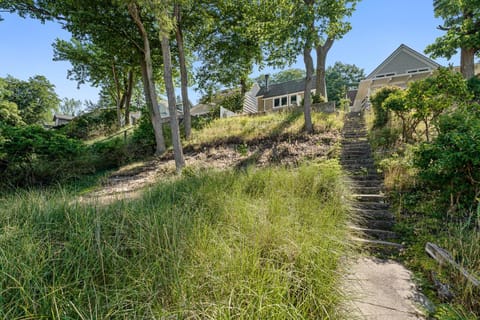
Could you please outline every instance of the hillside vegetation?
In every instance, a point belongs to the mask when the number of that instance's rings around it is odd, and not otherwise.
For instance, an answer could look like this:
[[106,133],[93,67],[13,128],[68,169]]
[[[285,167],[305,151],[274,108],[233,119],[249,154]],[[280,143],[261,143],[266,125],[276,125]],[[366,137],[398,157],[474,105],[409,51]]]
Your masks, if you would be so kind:
[[441,68],[430,78],[412,83],[406,91],[396,88],[380,89],[372,99],[374,113],[367,115],[371,122],[370,140],[374,148],[378,163],[384,172],[386,189],[395,208],[397,221],[396,229],[407,245],[403,258],[407,265],[418,273],[423,288],[438,305],[435,315],[436,319],[477,319],[480,315],[480,291],[456,269],[447,265],[442,265],[429,257],[425,251],[426,242],[431,242],[448,251],[459,265],[476,278],[480,278],[480,178],[480,146],[478,137],[480,130],[480,107],[478,103],[478,79],[474,78],[467,82],[459,74]]
[[[342,199],[346,194],[342,181],[341,168],[335,159],[306,161],[299,159],[300,165],[279,166],[275,164],[223,170],[187,168],[181,176],[166,175],[135,200],[119,200],[108,203],[79,201],[76,193],[60,188],[20,191],[4,196],[0,203],[0,248],[1,284],[0,317],[7,319],[29,318],[78,319],[118,319],[174,317],[200,319],[254,318],[273,319],[339,318],[338,304],[343,299],[338,289],[340,259],[350,249],[346,239],[347,211]],[[251,137],[256,137],[255,131],[266,138],[279,123],[269,123],[265,119],[284,119],[288,113],[250,118],[236,118],[252,128]],[[230,127],[234,120],[225,120],[225,126]],[[256,120],[266,126],[255,125]],[[318,126],[328,126],[320,121]]]

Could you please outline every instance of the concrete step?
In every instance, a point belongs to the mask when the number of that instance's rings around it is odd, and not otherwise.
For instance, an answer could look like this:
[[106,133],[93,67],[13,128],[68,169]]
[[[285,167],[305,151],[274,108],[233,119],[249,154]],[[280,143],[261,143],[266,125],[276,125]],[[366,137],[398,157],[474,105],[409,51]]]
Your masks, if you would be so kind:
[[342,154],[367,154],[371,156],[371,149],[369,145],[358,145],[354,146],[343,146],[342,149]]
[[364,163],[359,160],[359,162],[355,163],[351,163],[347,164],[341,163],[342,167],[347,170],[354,170],[367,169],[367,170],[375,172],[376,170],[376,166],[373,164],[373,160],[371,164],[367,163]]
[[367,137],[367,134],[365,133],[344,133],[342,134],[343,138],[347,139],[352,138],[363,138]]
[[362,174],[352,174],[347,177],[354,181],[367,181],[376,180],[380,180],[383,178],[377,173],[379,172],[370,172],[372,173]]
[[350,204],[351,207],[355,209],[374,210],[385,210],[389,209],[389,205],[388,203],[378,202],[366,202],[355,201]]
[[353,213],[365,219],[370,220],[389,220],[394,221],[394,217],[392,213],[388,210],[384,209],[366,209],[352,208],[352,213]]
[[349,149],[355,147],[366,147],[370,148],[370,143],[366,141],[352,141],[342,140],[342,147],[345,149]]
[[346,160],[352,160],[371,159],[372,157],[371,153],[369,150],[365,150],[361,152],[345,153],[341,153],[340,157],[341,161]]
[[364,202],[373,203],[377,202],[378,203],[384,203],[386,198],[385,197],[384,195],[376,194],[352,194],[352,198],[357,201],[360,202]]
[[[383,181],[381,180],[372,180],[356,181],[348,180],[347,178],[347,182],[351,183],[352,188],[372,187],[375,187],[381,189],[381,188],[383,185]],[[358,192],[357,192],[355,193],[360,193]]]
[[370,165],[374,165],[374,163],[373,158],[369,157],[365,157],[361,158],[360,157],[356,159],[345,159],[341,158],[339,162],[343,165],[362,164]]
[[386,247],[399,250],[404,248],[402,244],[387,241],[377,240],[365,239],[353,237],[352,240],[363,245],[364,247],[375,248],[381,248]]
[[386,230],[374,229],[365,228],[356,226],[349,226],[349,228],[352,232],[355,235],[362,238],[382,240],[384,241],[387,240],[396,239],[399,237],[398,236],[395,232]]
[[357,224],[361,227],[372,229],[386,230],[390,231],[394,225],[396,223],[392,220],[381,220],[365,219],[367,220],[358,221]]
[[372,176],[377,174],[378,176],[378,173],[376,169],[368,168],[347,168],[343,167],[343,169],[347,172],[348,176],[352,178],[359,177],[367,176],[367,177]]
[[382,191],[381,190],[379,186],[367,186],[369,187],[361,186],[352,186],[351,188],[352,192],[356,193],[367,194],[378,194]]

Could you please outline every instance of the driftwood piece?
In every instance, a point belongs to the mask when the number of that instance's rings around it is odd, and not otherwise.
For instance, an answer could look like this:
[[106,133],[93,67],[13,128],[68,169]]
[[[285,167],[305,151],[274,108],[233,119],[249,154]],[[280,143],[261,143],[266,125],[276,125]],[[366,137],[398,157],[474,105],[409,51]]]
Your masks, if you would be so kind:
[[477,287],[480,287],[480,281],[472,275],[466,270],[457,263],[454,260],[452,256],[449,252],[435,244],[427,242],[426,247],[425,245],[425,250],[430,256],[441,264],[449,264],[459,271],[470,283]]

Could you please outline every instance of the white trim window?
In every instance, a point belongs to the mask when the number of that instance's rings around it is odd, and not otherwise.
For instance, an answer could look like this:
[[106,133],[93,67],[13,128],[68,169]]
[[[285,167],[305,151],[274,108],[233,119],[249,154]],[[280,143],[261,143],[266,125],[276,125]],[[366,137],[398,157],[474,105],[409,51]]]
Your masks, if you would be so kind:
[[288,105],[288,96],[282,96],[273,99],[273,108],[278,108],[287,107]]
[[298,105],[298,98],[296,94],[295,95],[291,95],[290,98],[290,105]]

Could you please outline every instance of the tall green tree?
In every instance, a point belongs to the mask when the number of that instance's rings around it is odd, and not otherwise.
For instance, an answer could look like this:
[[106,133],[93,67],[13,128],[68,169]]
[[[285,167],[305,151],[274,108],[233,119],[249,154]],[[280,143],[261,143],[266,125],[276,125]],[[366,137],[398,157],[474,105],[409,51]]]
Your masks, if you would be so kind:
[[326,63],[327,55],[336,40],[340,39],[351,30],[351,24],[345,19],[351,16],[355,9],[356,5],[360,0],[322,0],[316,1],[309,5],[313,7],[315,18],[316,34],[315,45],[317,62],[316,69],[316,93],[322,95],[327,101],[326,72]]
[[356,87],[359,83],[365,76],[364,70],[360,68],[353,64],[346,64],[337,61],[334,65],[327,68],[325,77],[326,79],[326,84],[329,100],[332,101],[338,102],[346,96],[347,90],[351,87]]
[[184,33],[186,24],[184,19],[185,15],[185,6],[191,10],[192,10],[192,1],[182,1],[183,3],[179,1],[175,1],[174,6],[175,28],[176,45],[178,50],[178,59],[180,71],[181,90],[183,110],[183,114],[185,133],[186,139],[189,139],[191,135],[191,120],[190,107],[191,109],[188,93],[188,79],[189,79],[187,67],[187,61],[185,49],[185,40]]
[[475,56],[480,50],[480,2],[477,0],[433,0],[435,16],[442,18],[444,23],[437,28],[446,32],[444,35],[437,38],[433,44],[427,46],[425,52],[430,54],[433,58],[440,57],[445,57],[449,59],[458,52],[459,48],[461,52],[461,59],[460,64],[461,72],[465,79],[469,79],[474,76],[474,60]]
[[68,41],[57,39],[54,44],[54,61],[69,61],[72,65],[72,69],[68,71],[67,78],[77,81],[78,85],[88,82],[95,86],[104,88],[105,92],[109,93],[110,99],[116,107],[117,111],[117,122],[120,127],[122,124],[122,112],[125,119],[125,124],[128,125],[131,99],[137,73],[139,73],[138,60],[136,53],[133,49],[116,50],[115,54],[109,53],[104,49],[88,40],[82,40],[74,39]]
[[345,19],[353,13],[357,0],[299,0],[294,2],[288,1],[279,1],[274,10],[277,17],[273,32],[267,33],[268,52],[273,58],[291,62],[293,57],[302,53],[306,72],[304,94],[304,109],[305,129],[308,133],[313,131],[313,126],[311,120],[311,91],[314,86],[312,79],[315,71],[311,52],[314,48],[317,52],[317,81],[316,86],[317,94],[326,97],[325,74],[325,68],[326,56],[334,41],[341,38],[351,27]]
[[200,89],[207,91],[218,84],[228,87],[236,87],[240,86],[242,95],[247,91],[248,75],[252,72],[254,64],[262,64],[263,60],[262,44],[264,39],[263,34],[266,29],[261,27],[261,21],[266,1],[253,2],[246,0],[233,1],[227,0],[215,0],[211,1],[200,1],[195,4],[199,21],[194,36],[194,46],[201,65],[197,72],[197,82]]
[[16,104],[10,100],[12,93],[7,87],[7,83],[4,79],[0,78],[0,125],[8,125],[12,126],[21,125],[25,124],[22,119],[19,112],[18,108]]
[[[268,80],[270,84],[275,84],[289,81],[293,80],[306,78],[305,77],[305,71],[301,69],[295,68],[291,68],[293,69],[288,69],[280,71],[276,73],[269,75],[269,80]],[[262,74],[254,79],[254,81],[258,83],[261,86],[265,86],[265,74]]]
[[17,105],[21,117],[26,124],[40,124],[51,121],[54,113],[59,107],[60,100],[54,89],[55,86],[43,76],[37,75],[25,81],[17,79],[11,76],[7,76],[5,80],[7,87],[11,94],[7,99]]
[[[127,6],[131,2],[126,0],[65,0],[61,1],[45,0],[17,0],[0,2],[0,7],[17,13],[22,16],[31,16],[43,20],[60,20],[64,28],[71,33],[73,38],[92,43],[113,57],[121,53],[122,58],[130,54],[132,58],[136,58],[141,71],[144,84],[144,91],[152,124],[154,128],[156,143],[156,153],[160,154],[166,151],[160,113],[156,99],[153,68],[148,73],[152,75],[147,77],[147,69],[150,65],[147,60],[152,61],[152,57],[157,59],[161,56],[159,49],[158,37],[149,38],[149,36],[157,34],[155,22],[151,14],[146,13],[144,18],[139,14],[140,19],[135,20]],[[150,41],[156,41],[155,50],[151,50]],[[127,50],[128,54],[122,54]],[[147,47],[146,40],[149,42]]]
[[142,45],[139,49],[141,50],[142,54],[140,58],[140,64],[142,72],[142,77],[144,85],[145,98],[154,130],[156,142],[156,154],[161,154],[165,152],[166,148],[163,133],[163,127],[161,121],[161,116],[157,97],[153,67],[152,58],[152,52],[150,44],[149,34],[146,28],[143,20],[140,14],[140,8],[136,1],[128,2],[128,11],[135,24],[137,27],[142,39]]
[[[157,0],[152,1],[148,0],[147,2],[153,10],[159,25],[160,26],[158,35],[160,39],[161,43],[163,62],[163,76],[167,95],[168,103],[169,117],[172,136],[172,142],[177,173],[185,166],[185,162],[183,152],[180,135],[176,103],[175,88],[174,88],[170,41],[170,38],[175,28],[174,11],[173,1]],[[188,101],[184,101],[184,103],[188,103]]]
[[61,114],[75,116],[73,115],[77,115],[80,111],[82,107],[82,102],[79,100],[74,99],[70,98],[63,98],[60,104],[59,111]]

